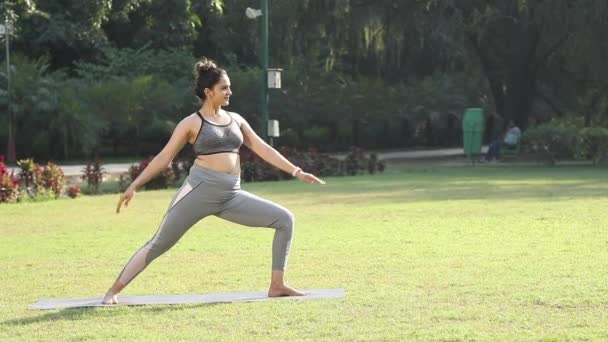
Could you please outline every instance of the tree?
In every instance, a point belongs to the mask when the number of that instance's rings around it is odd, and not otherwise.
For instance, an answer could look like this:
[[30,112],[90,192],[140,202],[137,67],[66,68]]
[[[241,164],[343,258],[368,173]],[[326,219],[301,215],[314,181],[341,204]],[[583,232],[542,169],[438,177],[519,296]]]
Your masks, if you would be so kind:
[[192,8],[191,0],[129,0],[122,0],[117,10],[112,13],[111,20],[104,26],[110,37],[119,47],[141,47],[145,45],[149,45],[154,48],[190,48],[196,37],[196,27],[201,26],[201,20]]
[[427,2],[429,10],[437,14],[438,27],[453,40],[453,32],[460,33],[464,46],[478,62],[489,84],[498,113],[506,119],[513,119],[518,125],[525,127],[531,114],[533,103],[538,94],[540,72],[555,55],[579,32],[588,24],[608,16],[608,7],[605,2],[594,0],[512,1],[493,0],[447,1],[432,0]]
[[93,111],[87,108],[87,102],[83,101],[89,89],[90,85],[83,81],[75,79],[67,79],[60,83],[59,90],[58,102],[56,105],[56,111],[51,115],[48,123],[49,131],[53,132],[53,135],[60,138],[62,147],[62,155],[63,159],[68,160],[72,157],[72,153],[77,154],[83,154],[87,156],[98,146],[100,133],[106,125],[105,121],[100,117],[95,116]]
[[604,39],[604,35],[608,30],[608,20],[594,20],[585,25],[579,33],[566,44],[557,57],[552,59],[547,68],[547,77],[552,76],[552,82],[545,87],[549,90],[543,95],[553,100],[552,106],[566,109],[560,112],[578,113],[583,116],[584,125],[588,127],[594,124],[608,124],[608,66],[606,62],[608,58],[608,42]]
[[11,89],[9,102],[7,88],[7,78],[6,71],[2,68],[0,72],[0,79],[3,83],[0,87],[0,105],[5,109],[10,101],[10,109],[13,116],[13,133],[15,137],[16,151],[22,155],[29,155],[35,146],[49,145],[45,138],[46,130],[40,130],[41,127],[45,127],[44,122],[46,117],[53,109],[53,83],[47,78],[48,62],[43,58],[32,60],[18,54],[11,56]]
[[83,0],[77,1],[37,0],[35,1],[23,1],[36,4],[36,8],[46,15],[30,15],[20,19],[21,34],[16,43],[16,48],[33,57],[47,54],[51,57],[49,61],[52,69],[56,69],[64,67],[70,67],[74,61],[93,57],[100,48],[108,45],[107,38],[101,27],[108,17],[112,4],[112,0]]

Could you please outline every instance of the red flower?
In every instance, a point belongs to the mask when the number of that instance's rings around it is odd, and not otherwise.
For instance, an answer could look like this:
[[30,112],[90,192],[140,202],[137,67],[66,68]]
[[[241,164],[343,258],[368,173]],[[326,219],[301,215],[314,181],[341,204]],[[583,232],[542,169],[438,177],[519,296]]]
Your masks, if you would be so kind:
[[18,177],[14,176],[14,170],[12,171],[10,176],[14,187],[17,187],[19,185],[19,181]]

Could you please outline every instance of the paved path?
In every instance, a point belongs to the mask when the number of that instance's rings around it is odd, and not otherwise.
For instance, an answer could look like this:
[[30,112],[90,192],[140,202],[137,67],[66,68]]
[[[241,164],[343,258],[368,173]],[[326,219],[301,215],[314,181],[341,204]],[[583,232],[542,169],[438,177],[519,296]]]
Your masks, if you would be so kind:
[[[376,152],[380,160],[395,160],[418,159],[426,159],[441,158],[463,156],[464,154],[463,148],[449,148],[445,149],[427,150],[408,151]],[[129,169],[132,163],[111,163],[102,165],[106,173],[113,174],[115,175],[128,172]],[[82,171],[85,165],[59,165],[63,170],[65,175],[72,177],[82,175]],[[342,160],[347,154],[337,154],[333,156]],[[16,175],[18,172],[18,168],[14,168],[8,167],[9,173],[14,169]],[[485,151],[488,147],[484,147],[481,151]],[[366,151],[367,154],[372,151]]]
[[[462,156],[464,156],[464,152],[463,148],[449,148],[445,149],[429,150],[407,151],[383,152],[377,153],[379,158],[383,160],[400,159],[417,159],[440,158]],[[481,149],[485,153],[487,146]]]

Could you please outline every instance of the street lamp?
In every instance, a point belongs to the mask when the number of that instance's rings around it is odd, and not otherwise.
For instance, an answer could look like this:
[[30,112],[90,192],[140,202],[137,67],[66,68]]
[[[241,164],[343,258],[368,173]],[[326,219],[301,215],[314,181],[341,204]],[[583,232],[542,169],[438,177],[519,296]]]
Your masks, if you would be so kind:
[[11,103],[11,86],[10,63],[10,28],[9,17],[6,13],[5,20],[5,25],[0,24],[0,35],[4,35],[5,39],[6,47],[6,66],[7,88],[7,97],[8,125],[8,129],[7,160],[10,163],[14,163],[16,158],[15,145],[13,134],[13,119]]
[[262,43],[260,45],[260,61],[262,72],[262,77],[261,107],[263,126],[263,136],[264,140],[268,140],[268,134],[269,130],[268,125],[268,95],[269,97],[267,77],[269,56],[268,41],[268,0],[260,0],[260,9],[253,9],[248,7],[245,12],[246,16],[250,19],[256,19],[261,16],[262,20],[260,21],[261,29],[261,39]]

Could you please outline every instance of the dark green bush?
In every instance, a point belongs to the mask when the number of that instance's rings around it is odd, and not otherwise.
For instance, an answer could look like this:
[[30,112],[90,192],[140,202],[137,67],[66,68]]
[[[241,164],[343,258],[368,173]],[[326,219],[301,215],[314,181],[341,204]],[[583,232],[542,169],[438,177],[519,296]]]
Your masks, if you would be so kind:
[[557,127],[547,124],[536,127],[530,128],[523,133],[522,140],[522,146],[526,152],[536,153],[545,158],[549,162],[553,164],[560,159],[573,159],[575,155],[576,142],[577,138],[577,129],[570,127]]
[[[326,153],[321,153],[317,150],[312,148],[306,151],[301,151],[286,147],[278,148],[279,152],[294,164],[300,167],[305,171],[320,177],[354,175],[367,173],[383,172],[386,166],[384,162],[378,160],[377,155],[373,154],[368,157],[361,149],[353,147],[350,152],[343,160],[333,157]],[[291,179],[292,176],[270,165],[262,160],[256,155],[247,149],[241,151],[241,157],[242,179],[247,182],[252,181],[265,181],[272,180]]]
[[[176,178],[173,167],[170,165],[165,169],[157,176],[145,184],[144,187],[146,190],[159,189],[165,189],[172,185],[176,184]],[[143,161],[136,165],[132,165],[129,170],[129,183],[133,182],[150,163],[153,158],[150,158]],[[124,184],[124,179],[120,182]]]
[[589,128],[584,128],[579,131],[578,144],[578,156],[585,159],[591,159],[594,165],[596,165],[604,158],[608,155],[608,129],[600,127],[587,127]]

